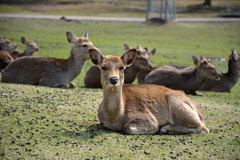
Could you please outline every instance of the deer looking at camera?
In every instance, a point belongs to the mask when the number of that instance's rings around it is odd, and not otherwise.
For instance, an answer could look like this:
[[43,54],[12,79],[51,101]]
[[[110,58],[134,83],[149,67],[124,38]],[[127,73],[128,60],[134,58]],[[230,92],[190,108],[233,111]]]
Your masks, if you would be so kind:
[[216,70],[214,65],[202,55],[201,60],[197,57],[193,55],[192,57],[194,64],[195,62],[196,67],[187,67],[182,70],[179,70],[174,67],[160,67],[156,69],[149,73],[145,79],[146,84],[151,84],[162,85],[169,88],[177,90],[181,90],[185,92],[187,94],[198,95],[202,95],[196,92],[202,86],[203,86],[207,79],[211,79],[220,80],[221,75],[222,76],[220,72]]
[[100,126],[104,129],[108,129],[129,134],[153,134],[159,131],[159,134],[174,134],[197,133],[207,133],[209,132],[204,123],[203,116],[194,102],[183,92],[170,89],[163,86],[153,85],[124,85],[124,69],[133,63],[137,53],[137,49],[131,49],[127,51],[121,56],[114,56],[110,55],[104,56],[96,49],[89,49],[90,60],[101,69],[101,81],[103,89],[103,99],[98,110],[98,118],[100,122]]
[[232,87],[237,83],[239,78],[240,72],[240,54],[236,54],[238,53],[234,50],[232,50],[229,54],[228,68],[228,72],[227,73],[223,73],[221,78],[220,81],[212,80],[207,80],[205,84],[200,88],[201,91],[205,91],[222,92],[230,92]]
[[70,82],[82,72],[85,63],[89,58],[88,49],[93,48],[97,49],[88,39],[88,34],[89,33],[85,32],[82,37],[78,38],[74,36],[71,32],[66,32],[67,38],[69,42],[73,44],[70,57],[67,59],[60,59],[48,57],[35,57],[31,56],[31,57],[27,56],[16,59],[15,61],[8,65],[2,75],[2,82],[23,84],[27,84],[45,86],[60,88],[74,88],[74,84]]
[[[132,65],[128,67],[124,70],[125,77],[124,82],[126,84],[131,84],[136,78],[140,71],[149,71],[153,69],[152,65],[150,61],[150,57],[155,54],[156,50],[155,48],[149,52],[147,48],[145,48],[143,49],[139,44],[137,47],[137,55]],[[90,88],[102,88],[101,81],[101,72],[98,66],[94,65],[96,66],[93,66],[88,70],[84,79],[84,81],[85,87]],[[129,50],[131,48],[126,44],[124,44],[124,46],[125,50]]]
[[13,51],[9,52],[14,59],[25,56],[32,56],[34,53],[35,52],[39,50],[38,46],[37,45],[37,44],[39,40],[40,39],[37,39],[33,41],[28,41],[24,38],[26,37],[21,37],[21,40],[24,45],[25,43],[25,51],[22,53],[21,53],[18,51]]

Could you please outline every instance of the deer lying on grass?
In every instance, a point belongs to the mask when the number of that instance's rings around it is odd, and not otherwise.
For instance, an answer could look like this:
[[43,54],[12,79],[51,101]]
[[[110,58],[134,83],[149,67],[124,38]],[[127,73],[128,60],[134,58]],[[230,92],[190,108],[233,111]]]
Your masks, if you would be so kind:
[[40,39],[37,39],[33,41],[28,41],[23,37],[21,37],[21,40],[24,45],[25,43],[25,51],[22,53],[18,52],[20,51],[15,51],[9,52],[14,59],[24,56],[32,56],[34,53],[35,52],[39,50],[37,44],[39,40]]
[[14,59],[12,58],[10,54],[6,51],[0,51],[0,70],[1,74],[3,71],[6,67],[6,66],[12,62],[13,62]]
[[196,104],[181,91],[176,91],[163,86],[153,85],[123,85],[124,81],[124,69],[133,62],[137,53],[137,49],[131,49],[127,51],[121,56],[111,56],[113,55],[103,56],[97,49],[89,49],[90,60],[101,69],[101,81],[103,89],[103,99],[98,110],[98,118],[100,122],[100,126],[104,129],[108,129],[129,134],[153,134],[159,132],[159,134],[174,134],[197,133],[207,133],[210,131],[205,126],[203,117]]
[[207,80],[205,84],[200,88],[201,91],[205,91],[222,92],[230,92],[231,89],[238,81],[240,73],[240,54],[236,54],[238,53],[234,50],[232,50],[229,55],[228,67],[228,71],[227,73],[223,73],[221,78],[220,81],[211,80]]
[[197,57],[193,55],[192,57],[196,67],[187,67],[182,70],[168,68],[166,69],[162,69],[162,67],[156,69],[149,73],[145,79],[146,83],[147,84],[151,84],[162,85],[172,89],[185,91],[184,92],[187,94],[198,95],[200,96],[200,94],[196,92],[206,81],[208,79],[213,79],[220,80],[221,74],[216,70],[214,65],[209,61],[205,59],[201,60]]
[[17,49],[18,46],[12,42],[7,38],[2,36],[0,36],[0,50],[4,51],[11,52]]
[[88,34],[86,31],[81,38],[77,38],[70,32],[66,32],[67,38],[69,42],[73,44],[70,57],[67,59],[59,59],[47,57],[22,57],[15,60],[14,62],[7,66],[2,76],[2,82],[12,83],[27,84],[45,86],[60,88],[74,88],[74,84],[70,82],[74,79],[74,78],[80,74],[86,62],[89,58],[88,49],[93,48],[97,49],[88,39]]
[[[124,83],[129,84],[133,82],[137,76],[139,72],[144,71],[148,71],[152,69],[153,68],[151,63],[150,61],[150,57],[155,54],[156,50],[157,49],[154,49],[149,52],[148,52],[147,48],[143,49],[139,44],[137,47],[138,53],[137,51],[137,55],[132,65],[126,68],[124,71],[125,76]],[[87,72],[85,77],[84,80],[85,87],[90,88],[102,88],[101,81],[101,72],[98,66],[92,66]],[[126,44],[124,44],[125,50],[127,50],[131,48]]]
[[[158,68],[160,67],[154,67],[153,70],[149,71],[142,71],[139,73],[137,79],[138,77],[138,84],[146,84],[145,81],[145,79],[149,73]],[[161,70],[165,69],[163,70],[167,69],[168,70],[172,70],[179,71],[177,70],[179,69],[174,66],[163,66],[162,65]]]

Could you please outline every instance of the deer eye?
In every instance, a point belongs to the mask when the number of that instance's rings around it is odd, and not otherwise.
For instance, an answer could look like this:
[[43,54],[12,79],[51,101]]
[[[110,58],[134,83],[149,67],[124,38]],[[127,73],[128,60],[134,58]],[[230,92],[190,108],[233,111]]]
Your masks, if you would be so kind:
[[83,47],[87,47],[87,45],[82,45]]
[[125,68],[123,67],[118,68],[121,70],[122,70]]
[[100,69],[105,70],[106,70],[106,67],[103,67]]

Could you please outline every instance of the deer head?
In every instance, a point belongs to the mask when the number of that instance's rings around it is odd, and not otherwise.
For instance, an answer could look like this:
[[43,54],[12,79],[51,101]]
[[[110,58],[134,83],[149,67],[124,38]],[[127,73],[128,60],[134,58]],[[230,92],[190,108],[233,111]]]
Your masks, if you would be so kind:
[[37,39],[33,41],[28,41],[24,38],[26,37],[21,37],[21,40],[24,45],[25,43],[25,49],[26,47],[25,51],[25,55],[23,56],[32,56],[34,53],[35,52],[39,50],[39,49],[37,45],[37,44],[39,40],[40,39]]
[[9,51],[11,51],[17,49],[18,46],[5,37],[0,36],[0,50]]
[[106,89],[111,91],[115,91],[117,89],[121,88],[124,82],[124,71],[125,67],[131,65],[134,60],[136,56],[137,50],[135,49],[130,49],[125,52],[122,56],[110,56],[112,55],[104,56],[101,53],[101,52],[95,49],[89,49],[89,53],[91,61],[96,65],[98,65],[101,71],[101,79],[102,87]]
[[69,43],[73,44],[73,47],[71,53],[74,57],[78,57],[80,59],[86,60],[85,61],[89,59],[88,49],[93,48],[97,49],[93,44],[93,43],[89,41],[88,37],[88,33],[86,32],[83,33],[82,37],[78,38],[74,36],[75,35],[68,31],[66,33],[68,41],[69,41]]
[[211,79],[220,80],[220,77],[223,75],[218,71],[217,71],[215,67],[211,62],[209,58],[208,60],[203,56],[201,56],[201,61],[197,56],[193,55],[192,58],[194,63],[197,67],[199,71],[200,75],[200,76],[204,77],[208,77],[206,78]]
[[[153,51],[148,52],[147,48],[145,48],[143,49],[139,44],[137,47],[137,52],[136,57],[132,65],[133,65],[139,69],[141,71],[149,71],[153,69],[153,67],[150,61],[150,57],[155,54],[156,49],[151,50]],[[130,49],[130,47],[126,44],[124,44],[124,46],[126,51]]]

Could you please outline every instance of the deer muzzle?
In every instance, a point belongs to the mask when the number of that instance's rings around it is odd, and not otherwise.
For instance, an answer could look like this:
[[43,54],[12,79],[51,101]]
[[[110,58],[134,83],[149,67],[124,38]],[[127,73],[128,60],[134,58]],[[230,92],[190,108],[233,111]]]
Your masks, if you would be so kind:
[[116,85],[118,82],[118,78],[116,77],[110,77],[109,80],[111,85]]
[[218,74],[220,75],[214,79],[218,81],[220,80],[220,77],[222,77],[222,74]]

